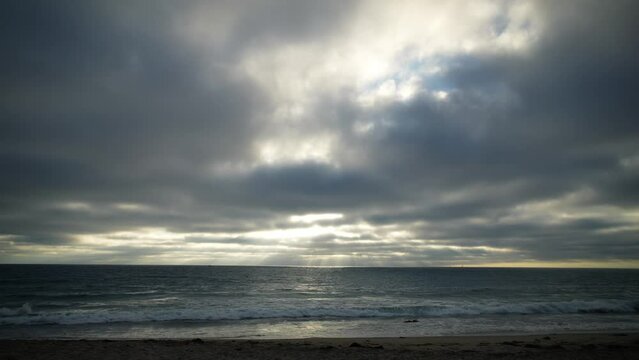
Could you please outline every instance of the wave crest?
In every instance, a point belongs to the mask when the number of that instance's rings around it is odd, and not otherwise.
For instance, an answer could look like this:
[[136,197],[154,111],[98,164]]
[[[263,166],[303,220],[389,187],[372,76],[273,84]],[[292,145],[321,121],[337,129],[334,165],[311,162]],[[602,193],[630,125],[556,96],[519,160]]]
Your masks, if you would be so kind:
[[31,303],[24,303],[20,308],[14,309],[5,308],[5,307],[0,308],[0,316],[11,316],[28,315],[33,313],[32,308],[30,304]]
[[183,309],[177,308],[167,309],[150,308],[137,312],[112,310],[64,312],[34,313],[29,303],[15,310],[0,307],[0,325],[74,324],[90,324],[128,322],[171,321],[211,321],[257,319],[365,318],[420,317],[425,318],[429,317],[532,314],[639,313],[639,301],[604,300],[574,301],[561,302],[543,302],[512,304],[473,304],[429,305],[402,307],[368,307],[346,308],[329,307],[317,308],[259,308],[247,309],[229,308]]

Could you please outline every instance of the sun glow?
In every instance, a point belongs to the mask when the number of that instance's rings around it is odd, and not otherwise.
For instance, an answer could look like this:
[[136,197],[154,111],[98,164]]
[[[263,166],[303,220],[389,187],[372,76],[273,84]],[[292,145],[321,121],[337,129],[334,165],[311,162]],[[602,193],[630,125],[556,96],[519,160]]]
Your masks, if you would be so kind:
[[320,214],[293,215],[288,218],[292,222],[312,223],[324,221],[337,220],[341,219],[345,216],[340,213],[324,213]]

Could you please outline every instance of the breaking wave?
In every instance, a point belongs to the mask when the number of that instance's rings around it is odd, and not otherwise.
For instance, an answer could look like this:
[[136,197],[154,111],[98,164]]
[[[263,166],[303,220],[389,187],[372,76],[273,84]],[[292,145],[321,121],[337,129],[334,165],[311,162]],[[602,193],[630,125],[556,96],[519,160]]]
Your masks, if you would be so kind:
[[539,302],[514,304],[470,304],[430,305],[399,307],[365,307],[345,308],[331,307],[309,308],[203,308],[199,309],[161,308],[142,308],[138,311],[108,310],[82,310],[59,312],[35,312],[28,303],[17,309],[0,308],[0,325],[74,324],[92,324],[126,322],[173,321],[210,321],[258,319],[368,318],[416,317],[425,318],[430,317],[496,315],[559,314],[639,313],[639,301],[601,300],[577,301],[579,300],[558,302]]
[[24,303],[22,306],[16,309],[12,309],[6,308],[4,307],[0,308],[0,317],[11,316],[27,315],[32,314],[32,310],[31,305],[30,303]]

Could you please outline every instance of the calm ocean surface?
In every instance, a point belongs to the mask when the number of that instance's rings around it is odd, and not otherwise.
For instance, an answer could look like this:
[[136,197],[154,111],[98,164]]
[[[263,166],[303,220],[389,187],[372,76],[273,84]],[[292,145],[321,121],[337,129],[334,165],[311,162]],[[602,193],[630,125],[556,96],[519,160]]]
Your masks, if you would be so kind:
[[46,265],[0,265],[0,338],[59,338],[222,337],[275,338],[369,336],[401,336],[608,331],[639,331],[639,270],[403,268],[295,268],[273,267],[157,266],[68,266]]

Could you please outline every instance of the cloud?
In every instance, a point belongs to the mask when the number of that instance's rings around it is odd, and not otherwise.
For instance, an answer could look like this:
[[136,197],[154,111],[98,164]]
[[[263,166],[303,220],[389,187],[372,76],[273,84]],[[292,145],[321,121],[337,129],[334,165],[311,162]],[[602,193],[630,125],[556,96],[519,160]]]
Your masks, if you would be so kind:
[[126,5],[27,1],[2,6],[3,57],[0,61],[0,170],[0,262],[180,263],[338,265],[435,265],[517,263],[638,264],[639,205],[636,188],[639,161],[636,95],[639,91],[638,42],[634,34],[635,1],[602,2],[546,2],[515,1],[441,2],[405,1],[388,4],[372,1],[189,2],[185,3],[134,1]]

